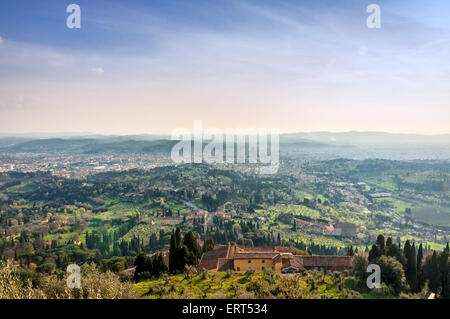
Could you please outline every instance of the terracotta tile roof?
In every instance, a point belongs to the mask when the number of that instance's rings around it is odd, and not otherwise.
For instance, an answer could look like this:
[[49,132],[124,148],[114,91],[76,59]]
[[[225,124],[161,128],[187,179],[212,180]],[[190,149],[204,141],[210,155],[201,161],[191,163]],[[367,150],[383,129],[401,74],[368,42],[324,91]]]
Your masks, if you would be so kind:
[[277,252],[250,252],[244,251],[246,252],[236,252],[234,256],[235,259],[272,259],[281,255]]
[[272,261],[273,264],[277,263],[282,262],[283,259],[281,254],[279,254],[273,258]]
[[264,246],[257,246],[255,247],[246,247],[244,248],[245,252],[274,252],[275,250],[275,248],[274,247]]
[[311,268],[315,267],[322,268],[326,268],[330,270],[343,270],[351,268],[351,263],[352,257],[344,256],[299,256],[297,255],[292,258],[284,259],[282,268],[294,267],[299,269],[304,268]]
[[[234,255],[234,259],[271,259],[273,263],[282,262],[282,268],[294,267],[298,269],[307,268],[325,268],[331,270],[341,270],[350,269],[352,257],[344,256],[307,256],[293,255],[290,253],[281,252],[287,250],[286,247],[250,247],[242,251],[237,251]],[[203,254],[203,255],[197,267],[200,269],[224,271],[228,269],[233,269],[234,260],[230,258],[232,246],[224,245],[216,245],[213,250]]]
[[275,247],[275,251],[281,252],[285,253],[290,252],[290,248],[289,247],[277,246]]
[[300,256],[294,256],[293,258],[285,259],[283,259],[282,264],[282,268],[294,267],[298,269],[304,268],[303,267],[303,263],[301,258],[295,258]]
[[228,245],[216,245],[213,250],[207,252],[202,255],[200,262],[197,267],[200,269],[212,270],[217,268],[218,266],[218,259],[221,258],[226,258],[228,253],[228,249],[229,249]]
[[299,262],[303,263],[303,267],[321,267],[333,269],[341,269],[350,268],[351,266],[352,257],[346,256],[295,256],[294,259],[296,258],[300,259]]
[[219,258],[218,261],[218,268],[217,266],[218,271],[220,271],[233,270],[234,266],[234,264],[233,259],[229,258]]

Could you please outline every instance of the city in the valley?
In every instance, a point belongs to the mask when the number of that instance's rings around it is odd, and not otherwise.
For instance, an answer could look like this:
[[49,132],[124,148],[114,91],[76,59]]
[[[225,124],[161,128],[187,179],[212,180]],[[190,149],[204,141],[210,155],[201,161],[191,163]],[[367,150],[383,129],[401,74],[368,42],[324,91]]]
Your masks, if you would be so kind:
[[[61,285],[61,297],[77,297],[80,291],[64,288],[67,265],[80,265],[85,287],[99,289],[96,277],[116,287],[111,297],[156,298],[367,298],[409,296],[414,299],[446,295],[448,284],[445,279],[450,231],[450,163],[446,158],[445,148],[430,148],[423,152],[428,158],[417,158],[415,148],[377,149],[379,156],[375,159],[368,152],[371,146],[327,144],[322,141],[301,139],[301,146],[289,137],[280,135],[280,166],[277,174],[261,175],[252,163],[174,164],[169,156],[175,140],[128,137],[1,139],[0,161],[0,253],[9,270],[28,280],[31,295],[57,297],[48,287]],[[373,289],[366,287],[367,266],[374,263],[381,266],[381,287]]]

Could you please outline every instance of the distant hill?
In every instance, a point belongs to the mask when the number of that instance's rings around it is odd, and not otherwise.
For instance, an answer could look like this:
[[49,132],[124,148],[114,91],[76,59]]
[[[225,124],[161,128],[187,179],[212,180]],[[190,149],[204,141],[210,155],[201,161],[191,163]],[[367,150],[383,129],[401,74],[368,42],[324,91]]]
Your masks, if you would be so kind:
[[94,139],[115,141],[134,140],[145,140],[149,141],[166,139],[170,139],[170,135],[156,134],[147,134],[125,135],[109,135],[89,133],[76,133],[67,132],[63,133],[33,133],[11,134],[0,133],[0,140],[7,139],[37,140],[38,139]]
[[399,134],[382,132],[364,132],[352,131],[350,132],[312,132],[308,133],[302,132],[282,135],[283,139],[292,141],[299,140],[306,140],[325,143],[332,145],[351,145],[355,146],[370,145],[384,146],[401,145],[409,146],[416,145],[425,145],[429,146],[436,145],[445,145],[450,146],[450,134],[434,135],[403,134]]
[[[146,153],[169,153],[176,141],[170,140],[170,136],[145,134],[139,135],[74,135],[70,135],[53,138],[40,138],[36,139],[25,135],[17,136],[0,137],[0,152],[9,152],[52,153],[56,152],[69,153]],[[302,151],[306,149],[315,150],[327,149],[336,151],[361,147],[375,147],[396,148],[407,147],[419,150],[424,146],[438,148],[445,150],[450,149],[450,134],[444,135],[427,135],[397,134],[378,132],[345,132],[341,133],[325,132],[315,132],[309,133],[300,132],[300,133],[280,134],[280,150],[283,154],[288,153]]]
[[54,138],[52,139],[40,139],[28,141],[5,147],[0,147],[0,152],[10,152],[17,153],[21,152],[40,153],[53,153],[57,152],[64,153],[83,153],[85,154],[94,153],[165,153],[169,152],[177,141],[166,140],[146,141],[127,140],[115,141],[111,141],[108,139],[94,139],[90,138],[82,139],[68,139]]
[[21,143],[31,140],[30,138],[20,137],[7,137],[1,138],[0,136],[0,148],[8,147]]

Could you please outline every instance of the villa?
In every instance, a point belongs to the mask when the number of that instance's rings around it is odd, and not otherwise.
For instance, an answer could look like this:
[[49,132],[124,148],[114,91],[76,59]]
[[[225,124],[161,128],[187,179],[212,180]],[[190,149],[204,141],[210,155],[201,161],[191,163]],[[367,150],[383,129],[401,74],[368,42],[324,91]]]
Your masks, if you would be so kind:
[[213,250],[204,253],[198,265],[198,269],[204,269],[209,272],[213,272],[231,270],[244,272],[251,268],[256,271],[263,271],[267,269],[271,269],[278,272],[287,273],[294,273],[304,269],[322,269],[326,271],[342,271],[350,269],[352,257],[344,256],[326,256],[294,255],[288,251],[287,247],[241,247],[235,244],[230,244],[226,245],[216,245]]

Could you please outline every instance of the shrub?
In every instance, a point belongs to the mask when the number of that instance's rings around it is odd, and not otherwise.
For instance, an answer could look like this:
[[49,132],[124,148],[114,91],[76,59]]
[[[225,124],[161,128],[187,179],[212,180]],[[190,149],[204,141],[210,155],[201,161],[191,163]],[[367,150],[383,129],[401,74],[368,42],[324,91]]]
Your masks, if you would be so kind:
[[39,298],[43,298],[44,296],[40,290],[32,288],[31,280],[27,279],[23,281],[21,280],[19,275],[15,273],[13,268],[11,264],[0,264],[0,299],[24,299]]
[[150,279],[152,276],[150,272],[146,271],[144,272],[142,272],[138,274],[136,279],[137,281],[137,282]]
[[226,278],[230,278],[232,274],[232,270],[228,269],[227,268],[226,273],[224,277],[226,280]]
[[248,268],[245,273],[245,276],[248,277],[252,276],[255,272],[255,270],[251,268]]
[[269,283],[265,280],[263,280],[259,278],[251,278],[249,282],[246,287],[247,292],[252,292],[256,297],[257,298],[267,298],[271,296],[270,287]]
[[367,254],[363,253],[355,255],[352,259],[351,270],[353,275],[362,282],[364,282],[368,275],[367,271],[368,263],[368,259]]
[[50,262],[47,262],[42,264],[37,267],[36,268],[36,272],[47,273],[45,274],[50,274],[55,270],[56,266],[55,264]]
[[406,287],[406,282],[404,273],[403,268],[400,262],[393,257],[382,256],[379,258],[372,261],[380,266],[381,276],[381,282],[386,284],[392,291],[393,294],[397,295]]
[[67,287],[67,273],[63,279],[58,279],[56,276],[43,278],[43,284],[33,290],[30,279],[25,282],[21,281],[19,276],[15,273],[11,265],[0,266],[0,298],[17,299],[45,298],[60,299],[86,298],[93,299],[106,299],[133,298],[137,297],[137,293],[131,283],[125,283],[121,282],[119,276],[109,271],[104,273],[96,269],[95,265],[84,265],[81,267],[82,271],[81,276],[81,288],[75,288],[71,289]]

